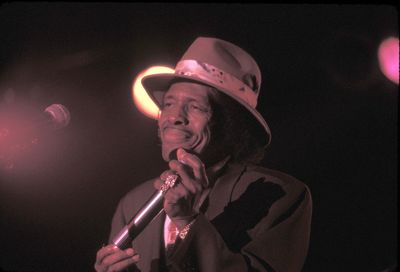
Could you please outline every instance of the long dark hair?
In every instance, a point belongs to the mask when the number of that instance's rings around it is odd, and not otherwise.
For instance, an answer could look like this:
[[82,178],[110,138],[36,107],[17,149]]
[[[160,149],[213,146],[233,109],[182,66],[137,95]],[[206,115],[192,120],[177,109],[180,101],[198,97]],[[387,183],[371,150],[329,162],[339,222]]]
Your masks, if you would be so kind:
[[267,138],[266,134],[249,111],[243,106],[225,94],[213,88],[210,97],[210,102],[213,111],[210,128],[211,128],[211,141],[207,151],[209,160],[212,157],[211,161],[217,161],[229,155],[234,162],[242,162],[259,163],[264,156],[265,150],[267,143]]

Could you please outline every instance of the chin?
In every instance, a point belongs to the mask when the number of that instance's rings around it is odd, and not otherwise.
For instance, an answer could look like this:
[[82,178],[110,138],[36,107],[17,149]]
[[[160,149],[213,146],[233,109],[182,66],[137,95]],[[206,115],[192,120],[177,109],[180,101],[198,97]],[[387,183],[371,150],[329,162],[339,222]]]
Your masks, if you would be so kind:
[[176,159],[176,151],[178,148],[182,148],[186,150],[190,150],[191,149],[184,145],[173,145],[175,146],[162,147],[162,156],[164,160],[168,162],[169,161],[175,159]]

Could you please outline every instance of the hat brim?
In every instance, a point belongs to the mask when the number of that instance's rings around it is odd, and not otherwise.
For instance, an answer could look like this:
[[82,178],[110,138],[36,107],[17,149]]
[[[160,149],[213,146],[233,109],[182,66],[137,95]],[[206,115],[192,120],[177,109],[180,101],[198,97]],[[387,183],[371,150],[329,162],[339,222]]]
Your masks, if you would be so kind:
[[266,142],[266,146],[270,145],[272,135],[269,127],[267,123],[260,113],[249,105],[239,97],[233,95],[231,91],[227,90],[215,85],[210,82],[189,76],[167,73],[163,74],[154,74],[143,77],[141,81],[142,85],[153,101],[160,107],[161,107],[164,92],[168,90],[172,82],[177,79],[181,79],[204,84],[213,87],[227,95],[232,98],[237,102],[244,107],[256,118],[257,124],[261,125],[266,134],[267,138]]

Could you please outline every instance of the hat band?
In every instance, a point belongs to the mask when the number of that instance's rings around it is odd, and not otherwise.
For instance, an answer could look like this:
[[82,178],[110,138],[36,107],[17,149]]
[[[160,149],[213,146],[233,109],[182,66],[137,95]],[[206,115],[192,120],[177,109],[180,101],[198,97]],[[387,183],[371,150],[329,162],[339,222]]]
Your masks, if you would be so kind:
[[234,95],[239,98],[243,100],[252,107],[255,108],[257,104],[257,95],[250,87],[234,76],[212,65],[194,60],[182,60],[177,63],[175,70],[175,74],[182,75],[195,78],[204,81],[208,82],[217,88],[230,91]]

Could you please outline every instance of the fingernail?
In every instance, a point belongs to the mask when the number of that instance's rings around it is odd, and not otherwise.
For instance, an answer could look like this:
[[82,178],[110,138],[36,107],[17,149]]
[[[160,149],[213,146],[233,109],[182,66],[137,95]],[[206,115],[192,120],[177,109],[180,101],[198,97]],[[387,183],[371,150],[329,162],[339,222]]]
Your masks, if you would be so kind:
[[133,256],[134,254],[134,250],[130,248],[129,249],[128,248],[126,252],[129,256]]
[[185,163],[184,154],[185,156],[185,151],[181,148],[180,147],[177,151],[177,157],[179,162],[184,163]]
[[178,159],[179,162],[183,164],[186,164],[186,161],[185,160],[181,158],[182,159]]

